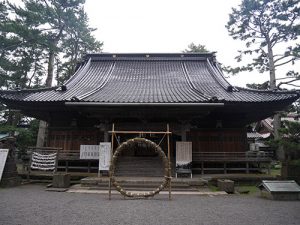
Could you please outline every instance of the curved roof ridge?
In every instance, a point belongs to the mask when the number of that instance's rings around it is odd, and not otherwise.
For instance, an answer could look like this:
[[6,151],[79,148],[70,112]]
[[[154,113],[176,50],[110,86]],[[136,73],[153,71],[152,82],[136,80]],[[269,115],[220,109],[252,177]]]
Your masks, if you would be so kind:
[[[80,76],[80,74],[85,74],[87,72],[91,65],[91,58],[89,58],[89,60],[81,67],[80,71],[78,70],[76,71],[74,75],[70,77],[70,79],[63,84],[66,85],[72,85],[76,80],[76,83],[80,81],[85,76]],[[79,79],[76,79],[77,78]]]
[[197,94],[201,94],[200,95],[208,100],[211,100],[213,96],[210,96],[204,93],[203,93],[197,89],[195,85],[193,83],[187,70],[186,66],[184,62],[181,62],[182,67],[184,74],[184,76],[187,82],[191,89],[197,93]]
[[79,73],[84,67],[86,65],[80,65],[79,67],[72,76],[69,76],[71,77],[62,84],[65,85],[66,85],[72,81]]
[[88,97],[92,95],[104,87],[109,80],[109,78],[110,78],[115,67],[116,62],[113,62],[110,67],[109,71],[106,74],[104,78],[102,83],[96,88],[90,91],[79,96],[75,96],[80,100],[81,100]]
[[85,55],[84,60],[86,60],[92,57],[92,61],[111,61],[109,60],[118,61],[120,60],[125,61],[133,61],[137,60],[142,61],[161,61],[159,60],[168,61],[184,61],[193,60],[197,61],[199,60],[203,60],[203,61],[209,58],[215,57],[214,52],[210,53],[94,53]]
[[220,67],[219,62],[218,64],[217,62],[215,67],[217,71],[220,78],[226,83],[233,88],[234,91],[239,91],[238,89],[233,86],[233,85],[229,83],[225,77],[223,72],[221,68]]
[[199,53],[193,52],[189,52],[191,53],[89,53],[85,55],[85,57],[86,59],[94,56],[95,57],[105,57],[109,56],[113,58],[118,58],[118,56],[127,57],[141,57],[145,58],[158,57],[179,57],[184,58],[185,56],[194,57],[204,56],[209,57],[213,56],[215,53],[216,52]]
[[[226,87],[224,84],[220,79],[220,77],[218,73],[209,60],[208,58],[207,60],[208,68],[211,72],[212,76],[217,83],[226,91],[229,91],[230,87],[232,87],[232,85],[227,81],[225,81],[225,82],[227,85]],[[224,82],[225,78],[223,81]]]

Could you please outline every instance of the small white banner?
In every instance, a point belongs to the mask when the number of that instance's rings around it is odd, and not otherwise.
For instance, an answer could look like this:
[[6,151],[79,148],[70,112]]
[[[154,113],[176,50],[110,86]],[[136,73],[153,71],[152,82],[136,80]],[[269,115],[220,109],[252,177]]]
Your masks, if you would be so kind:
[[3,172],[5,165],[9,149],[0,149],[0,180],[1,182]]
[[192,142],[176,142],[176,166],[188,165],[188,164],[192,162]]
[[105,170],[109,170],[110,163],[111,157],[111,143],[109,142],[100,142],[99,163],[99,172],[101,169],[101,171]]
[[80,145],[80,159],[97,159],[95,160],[99,159],[99,145]]

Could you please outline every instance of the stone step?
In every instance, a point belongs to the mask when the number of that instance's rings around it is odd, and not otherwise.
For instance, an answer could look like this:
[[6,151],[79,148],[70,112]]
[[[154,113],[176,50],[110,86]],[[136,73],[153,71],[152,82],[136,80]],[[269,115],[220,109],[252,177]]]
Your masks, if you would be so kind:
[[[124,189],[128,190],[145,191],[149,191],[154,189],[163,183],[163,178],[159,179],[154,177],[150,178],[145,177],[133,178],[123,177],[125,178],[116,177],[118,182]],[[199,190],[199,188],[203,188],[207,187],[207,182],[203,180],[199,179],[172,179],[171,184],[172,190],[182,191],[193,190]],[[83,187],[102,190],[108,190],[109,180],[107,177],[103,178],[97,178],[85,178],[81,180],[81,186]]]
[[[157,188],[157,186],[155,187],[125,187],[121,186],[127,191],[152,191]],[[174,191],[199,191],[199,189],[198,188],[190,187],[184,187],[182,188],[178,187],[174,187],[172,186],[171,190]],[[87,189],[92,190],[108,190],[108,186],[103,187],[99,186],[95,187],[90,187]],[[167,186],[163,191],[167,191],[169,190]],[[115,190],[114,186],[113,188],[112,186],[112,190]]]

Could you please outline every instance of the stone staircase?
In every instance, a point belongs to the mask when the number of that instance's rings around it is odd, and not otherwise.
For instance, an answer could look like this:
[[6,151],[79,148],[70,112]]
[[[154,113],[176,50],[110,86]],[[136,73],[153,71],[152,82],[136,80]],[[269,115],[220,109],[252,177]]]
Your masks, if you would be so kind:
[[[157,156],[155,157],[129,157],[121,156],[123,157],[119,157],[117,162],[115,174],[119,177],[125,177],[123,176],[130,177],[163,177],[164,173],[164,167],[161,158]],[[171,167],[172,175],[174,174],[174,163],[171,163]]]
[[[115,177],[118,182],[125,190],[140,191],[150,191],[156,189],[160,185],[161,185],[164,179],[164,167],[162,161],[160,157],[146,156],[139,157],[127,156],[122,156],[118,158],[115,173]],[[190,177],[182,178],[175,179],[175,168],[174,163],[171,163],[172,179],[172,191],[199,191],[199,189],[207,189],[207,181],[197,178],[190,179]],[[109,176],[103,176],[101,177],[88,177],[81,180],[81,187],[90,189],[99,190],[108,190],[109,180]],[[112,187],[112,191],[116,188]],[[164,189],[168,191],[168,188]]]

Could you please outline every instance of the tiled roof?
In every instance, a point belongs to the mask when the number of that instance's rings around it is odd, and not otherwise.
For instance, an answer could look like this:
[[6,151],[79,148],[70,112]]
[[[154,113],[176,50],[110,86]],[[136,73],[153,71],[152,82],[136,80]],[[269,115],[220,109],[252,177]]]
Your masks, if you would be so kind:
[[195,103],[218,102],[270,102],[284,100],[296,99],[300,96],[296,93],[276,91],[257,91],[233,87],[226,81],[212,53],[204,54],[104,54],[93,54],[87,55],[84,61],[74,75],[66,82],[62,88],[56,88],[40,90],[24,91],[4,91],[0,92],[0,98],[5,99],[25,101],[52,102],[64,102],[73,101],[88,102],[111,103]]

